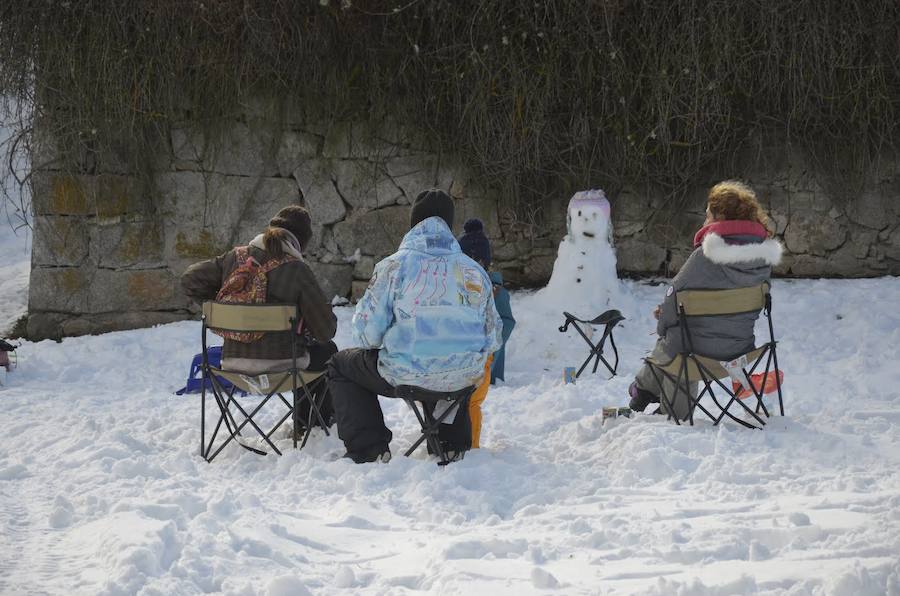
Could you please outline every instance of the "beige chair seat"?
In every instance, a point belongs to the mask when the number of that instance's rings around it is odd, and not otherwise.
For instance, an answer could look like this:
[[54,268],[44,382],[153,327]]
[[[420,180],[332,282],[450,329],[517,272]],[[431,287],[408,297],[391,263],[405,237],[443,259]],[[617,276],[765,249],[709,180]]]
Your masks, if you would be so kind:
[[[689,357],[680,354],[670,361],[666,363],[651,357],[646,360],[673,377],[678,378],[682,371],[682,362],[687,359],[688,382],[703,382],[704,378],[697,364],[698,361],[707,371],[706,378],[722,379],[730,376],[719,360],[697,355],[693,355]],[[746,356],[749,362],[755,362],[767,347],[763,346],[747,353]]]
[[[270,392],[281,393],[293,390],[290,371],[272,371],[256,375],[249,375],[238,372],[211,368],[214,373],[225,378],[241,390],[251,394],[266,394]],[[308,385],[325,374],[325,371],[301,371],[297,374],[297,387],[302,386],[301,381]]]

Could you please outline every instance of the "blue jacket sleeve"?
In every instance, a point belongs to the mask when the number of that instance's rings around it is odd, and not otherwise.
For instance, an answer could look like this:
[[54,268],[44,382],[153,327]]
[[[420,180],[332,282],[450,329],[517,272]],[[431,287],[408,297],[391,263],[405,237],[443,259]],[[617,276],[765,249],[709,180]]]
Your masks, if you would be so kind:
[[369,285],[363,296],[357,304],[351,323],[352,335],[355,344],[359,347],[367,349],[381,349],[384,336],[393,321],[393,307],[395,280],[399,263],[386,259],[376,265]]

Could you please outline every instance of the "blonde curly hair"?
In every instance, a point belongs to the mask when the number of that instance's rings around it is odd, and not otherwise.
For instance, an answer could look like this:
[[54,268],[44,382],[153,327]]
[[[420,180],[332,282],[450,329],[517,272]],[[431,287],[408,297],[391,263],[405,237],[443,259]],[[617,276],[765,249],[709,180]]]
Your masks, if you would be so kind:
[[708,210],[714,220],[746,220],[758,222],[766,228],[770,237],[774,235],[774,227],[770,219],[759,203],[756,194],[748,185],[736,180],[727,180],[717,184],[710,189],[708,196]]

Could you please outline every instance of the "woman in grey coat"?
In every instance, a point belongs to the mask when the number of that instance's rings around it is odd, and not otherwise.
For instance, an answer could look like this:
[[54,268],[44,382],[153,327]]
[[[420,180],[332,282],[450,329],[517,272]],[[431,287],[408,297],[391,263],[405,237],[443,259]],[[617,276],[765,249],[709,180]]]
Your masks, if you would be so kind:
[[[679,326],[675,293],[687,289],[732,289],[756,286],[770,279],[772,267],[780,261],[783,246],[774,238],[769,219],[760,206],[753,190],[738,181],[725,181],[714,186],[709,192],[706,222],[694,237],[694,251],[668,287],[665,298],[654,313],[658,320],[657,329],[658,339],[651,358],[668,363],[679,353],[685,351],[686,345]],[[689,326],[694,353],[720,360],[727,360],[751,350],[755,347],[754,326],[759,312],[713,317],[693,317]],[[651,403],[660,403],[660,387],[648,365],[643,365],[629,389],[630,409],[641,412]],[[674,413],[680,420],[688,416],[690,405],[683,392],[677,392],[673,405]],[[671,381],[663,380],[667,396],[674,393]],[[695,397],[697,389],[695,383],[690,389]]]

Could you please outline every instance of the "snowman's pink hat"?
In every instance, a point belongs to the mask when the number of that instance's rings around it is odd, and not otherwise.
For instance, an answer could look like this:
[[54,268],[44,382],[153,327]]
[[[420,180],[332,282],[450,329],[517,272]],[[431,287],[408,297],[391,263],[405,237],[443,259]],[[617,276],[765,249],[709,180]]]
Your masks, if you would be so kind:
[[608,218],[610,214],[610,204],[603,190],[599,189],[590,189],[592,190],[580,191],[575,193],[570,200],[568,206],[569,211],[575,208],[591,206],[600,208]]

